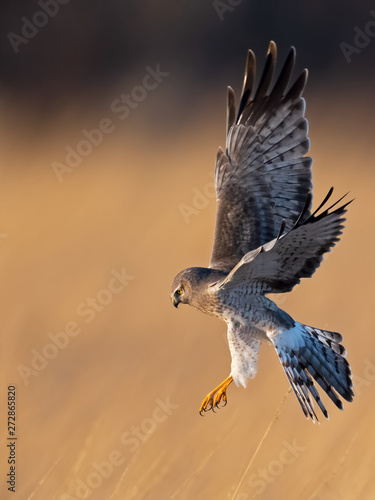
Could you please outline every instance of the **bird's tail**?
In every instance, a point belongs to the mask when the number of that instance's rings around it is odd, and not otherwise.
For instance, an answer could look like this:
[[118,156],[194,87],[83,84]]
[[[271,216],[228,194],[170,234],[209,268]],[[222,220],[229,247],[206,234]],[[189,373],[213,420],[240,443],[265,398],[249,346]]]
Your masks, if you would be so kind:
[[269,337],[275,347],[288,379],[306,417],[310,417],[313,421],[318,420],[309,393],[310,393],[327,419],[328,413],[314,384],[313,379],[318,383],[337,407],[342,410],[343,406],[339,396],[348,401],[352,401],[354,396],[350,365],[345,358],[346,350],[341,344],[343,339],[340,334],[315,328],[296,322],[294,327],[287,330],[278,330]]

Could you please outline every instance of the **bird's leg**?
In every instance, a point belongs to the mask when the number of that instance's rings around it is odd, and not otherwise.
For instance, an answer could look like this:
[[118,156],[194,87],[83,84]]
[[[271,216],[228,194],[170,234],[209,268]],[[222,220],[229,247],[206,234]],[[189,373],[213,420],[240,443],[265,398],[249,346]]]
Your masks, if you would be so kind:
[[219,407],[218,405],[222,399],[225,402],[224,407],[227,403],[226,390],[233,380],[232,376],[228,376],[219,386],[217,386],[214,390],[209,393],[203,401],[199,411],[199,413],[202,415],[203,410],[205,412],[212,409],[214,412],[214,406]]

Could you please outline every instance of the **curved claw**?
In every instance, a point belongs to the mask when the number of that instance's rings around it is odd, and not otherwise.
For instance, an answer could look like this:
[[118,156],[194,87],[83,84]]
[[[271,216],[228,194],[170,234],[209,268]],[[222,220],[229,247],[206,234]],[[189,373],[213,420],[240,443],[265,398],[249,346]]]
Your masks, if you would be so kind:
[[230,384],[233,380],[232,376],[227,377],[220,385],[207,395],[203,401],[199,411],[200,415],[203,416],[202,412],[206,412],[211,410],[215,413],[214,407],[220,409],[219,403],[223,400],[223,404],[222,407],[226,406],[227,402],[226,390]]

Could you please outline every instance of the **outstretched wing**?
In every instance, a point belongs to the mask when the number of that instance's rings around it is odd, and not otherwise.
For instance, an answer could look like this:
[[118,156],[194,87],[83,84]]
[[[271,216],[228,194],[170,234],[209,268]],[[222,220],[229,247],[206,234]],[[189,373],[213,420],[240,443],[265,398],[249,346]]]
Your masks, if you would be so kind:
[[[228,275],[219,287],[229,289],[245,284],[256,287],[259,292],[266,293],[289,292],[295,285],[299,283],[301,278],[311,277],[322,261],[324,253],[329,251],[338,240],[343,228],[344,216],[348,202],[335,210],[330,211],[342,198],[333,205],[318,215],[319,211],[333,193],[332,187],[325,199],[314,213],[304,220],[305,212],[304,210],[292,230],[253,251],[249,252]],[[308,196],[306,207],[311,203]]]
[[[307,70],[303,71],[292,86],[290,82],[295,62],[295,48],[291,49],[279,76],[271,92],[269,89],[274,73],[276,61],[276,45],[272,41],[269,46],[265,67],[254,96],[252,96],[255,73],[255,56],[251,50],[248,54],[244,82],[237,116],[233,89],[228,88],[227,128],[226,151],[219,149],[216,165],[215,176],[217,199],[218,204],[214,244],[210,267],[229,272],[245,254],[275,238],[284,219],[286,223],[286,229],[290,230],[304,206],[307,195],[312,190],[311,173],[312,158],[304,157],[309,148],[308,123],[304,117],[305,101],[301,96],[307,80]],[[306,217],[310,216],[307,210]]]

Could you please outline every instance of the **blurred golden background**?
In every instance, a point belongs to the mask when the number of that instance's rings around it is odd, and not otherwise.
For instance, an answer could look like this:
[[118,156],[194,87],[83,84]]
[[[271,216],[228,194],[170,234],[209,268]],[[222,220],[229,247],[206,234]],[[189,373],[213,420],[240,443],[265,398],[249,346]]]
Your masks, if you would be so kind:
[[[203,4],[164,0],[124,4],[102,1],[58,4],[58,10],[33,37],[20,42],[24,16],[31,21],[42,8],[39,2],[19,2],[2,7],[1,90],[0,244],[2,313],[0,426],[0,497],[26,500],[213,499],[374,499],[374,414],[375,402],[374,269],[374,75],[375,41],[368,35],[354,44],[355,26],[363,30],[373,18],[369,7],[352,2],[303,4],[293,0],[287,10],[276,2],[211,2]],[[344,236],[311,280],[306,280],[289,295],[275,297],[279,305],[300,322],[342,333],[354,374],[356,399],[341,412],[328,402],[329,420],[317,425],[305,420],[294,395],[289,395],[251,465],[246,469],[289,387],[273,348],[261,348],[258,376],[245,389],[229,387],[227,408],[199,417],[198,410],[204,396],[228,375],[231,366],[225,324],[183,306],[176,311],[169,301],[169,288],[175,274],[186,267],[209,264],[216,208],[212,192],[212,176],[217,147],[224,144],[226,87],[230,83],[239,92],[247,48],[254,49],[261,69],[270,38],[276,41],[282,61],[290,45],[297,47],[297,70],[308,67],[310,75],[306,93],[316,205],[334,184],[337,198],[349,190],[355,201],[350,207]],[[7,386],[17,386],[17,493],[8,491]],[[349,64],[340,45],[344,41],[355,48]]]

